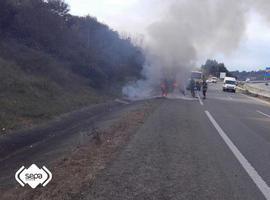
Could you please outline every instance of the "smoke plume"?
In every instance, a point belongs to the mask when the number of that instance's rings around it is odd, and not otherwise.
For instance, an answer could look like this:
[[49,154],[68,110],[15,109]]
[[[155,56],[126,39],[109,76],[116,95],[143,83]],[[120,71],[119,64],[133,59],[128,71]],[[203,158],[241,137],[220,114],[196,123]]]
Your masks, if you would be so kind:
[[147,59],[143,72],[145,79],[129,85],[123,89],[123,93],[130,97],[144,97],[151,96],[159,85],[161,80],[165,78],[171,78],[176,80],[183,88],[189,72],[194,67],[197,61],[201,56],[210,57],[219,54],[228,54],[237,48],[241,40],[245,38],[245,34],[247,23],[248,15],[250,11],[258,12],[270,21],[270,3],[266,0],[259,0],[255,1],[251,0],[177,0],[168,0],[167,7],[165,5],[163,15],[156,23],[149,24],[146,37],[145,52]]

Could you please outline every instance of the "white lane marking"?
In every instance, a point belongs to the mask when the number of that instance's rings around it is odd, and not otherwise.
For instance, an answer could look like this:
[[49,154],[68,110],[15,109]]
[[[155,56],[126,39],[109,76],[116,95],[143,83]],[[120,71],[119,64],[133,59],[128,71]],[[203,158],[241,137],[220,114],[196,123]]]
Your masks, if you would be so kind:
[[199,101],[202,106],[204,106],[204,104],[201,99],[199,92],[197,92],[197,94]]
[[232,100],[234,99],[230,96],[232,95],[227,94],[225,95],[231,100]]
[[255,183],[266,199],[266,200],[270,200],[270,189],[268,185],[267,184],[258,173],[254,168],[244,156],[238,149],[226,134],[218,124],[214,118],[212,116],[209,111],[205,111],[205,112],[207,116],[218,132],[219,134],[232,152],[245,170],[253,181]]
[[128,105],[129,103],[130,105],[130,103],[124,100],[119,99],[115,99],[115,102]]
[[258,110],[257,111],[257,112],[269,118],[270,118],[270,115],[264,113]]
[[228,95],[230,100],[233,100],[232,96],[230,95]]

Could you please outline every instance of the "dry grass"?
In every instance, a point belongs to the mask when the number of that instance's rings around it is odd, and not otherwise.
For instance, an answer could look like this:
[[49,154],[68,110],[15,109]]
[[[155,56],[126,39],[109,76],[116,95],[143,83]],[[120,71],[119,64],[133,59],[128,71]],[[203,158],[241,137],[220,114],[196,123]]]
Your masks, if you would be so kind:
[[121,148],[125,145],[136,130],[144,121],[149,111],[149,106],[145,106],[142,110],[133,111],[125,114],[120,120],[107,130],[98,130],[93,139],[89,144],[79,147],[68,157],[61,158],[53,163],[54,168],[50,169],[53,174],[53,180],[45,188],[41,187],[33,190],[26,186],[28,188],[20,188],[22,187],[12,188],[7,191],[3,191],[1,199],[16,200],[28,200],[32,199],[39,200],[60,200],[79,199],[85,195],[84,192],[88,190],[99,173],[101,173],[108,163],[116,157]]

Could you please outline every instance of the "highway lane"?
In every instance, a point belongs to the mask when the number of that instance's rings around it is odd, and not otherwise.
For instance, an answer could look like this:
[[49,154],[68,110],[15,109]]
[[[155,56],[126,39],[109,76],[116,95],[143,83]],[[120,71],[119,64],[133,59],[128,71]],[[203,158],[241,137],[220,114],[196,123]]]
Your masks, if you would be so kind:
[[270,104],[266,102],[240,94],[227,93],[221,92],[221,85],[219,84],[210,87],[208,102],[207,100],[205,103],[205,108],[211,112],[216,120],[229,137],[262,178],[269,186],[270,180],[270,175],[269,171],[270,167],[270,119],[269,115],[270,111]]
[[[270,194],[269,190],[270,180],[270,104],[254,98],[237,93],[227,93],[222,91],[221,84],[210,84],[207,99],[193,99],[190,95],[184,96],[175,94],[166,99],[151,100],[147,103],[157,103],[148,118],[140,124],[138,130],[125,145],[119,148],[116,159],[112,159],[98,175],[89,188],[82,192],[77,199],[106,200],[126,200],[130,199],[141,200],[147,199],[160,200],[207,200],[211,199],[218,200],[270,200]],[[139,108],[145,103],[142,101],[128,105],[114,113],[96,119],[102,126],[108,121],[115,120],[115,114],[124,113],[131,109]],[[78,130],[89,129],[91,119],[78,120]],[[21,166],[11,158],[11,160],[0,163],[0,169],[8,167],[13,171],[12,166]],[[51,156],[50,152],[45,148],[43,153],[37,152],[36,159],[44,159],[44,155]],[[6,171],[2,170],[2,184],[6,184]],[[14,171],[7,179],[16,185],[14,178]],[[63,151],[70,144],[63,141]],[[58,140],[50,145],[59,146]],[[76,143],[75,136],[69,139]],[[22,155],[36,155],[28,152]],[[31,158],[31,162],[35,162],[34,158]]]
[[270,112],[270,105],[245,96],[241,94],[225,93],[221,91],[221,84],[210,85],[207,99],[199,101],[181,100],[166,100],[149,118],[117,159],[100,174],[89,190],[86,199],[121,199],[220,199],[244,199],[259,200],[270,199],[269,187],[270,181],[270,120],[267,116]]
[[[247,138],[253,136],[254,142],[261,141],[261,140],[266,143],[270,143],[270,119],[268,115],[270,114],[270,104],[257,99],[240,94],[236,94],[230,93],[219,92],[220,88],[217,86],[210,91],[208,102],[207,100],[205,103],[205,107],[214,114],[216,118],[224,128],[228,130],[227,132],[233,136],[237,136],[242,135]],[[220,98],[216,98],[213,96],[219,96],[215,94],[218,93]],[[255,141],[255,137],[257,138]]]

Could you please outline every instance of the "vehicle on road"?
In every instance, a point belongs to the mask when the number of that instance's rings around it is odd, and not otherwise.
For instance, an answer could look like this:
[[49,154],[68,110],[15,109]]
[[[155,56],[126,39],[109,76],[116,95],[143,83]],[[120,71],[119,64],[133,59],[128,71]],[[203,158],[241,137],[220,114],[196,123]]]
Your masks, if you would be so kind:
[[223,91],[230,91],[235,93],[236,92],[236,88],[237,82],[235,78],[233,77],[225,77],[223,85]]
[[195,82],[195,90],[201,91],[201,88],[203,80],[203,76],[202,72],[198,71],[192,71],[191,74],[189,81],[189,83],[186,89],[189,90],[191,90],[190,80],[192,80],[192,78]]
[[251,81],[250,78],[248,78],[244,81],[247,83],[249,83]]
[[217,77],[212,77],[205,82],[209,83],[217,83],[218,79]]

